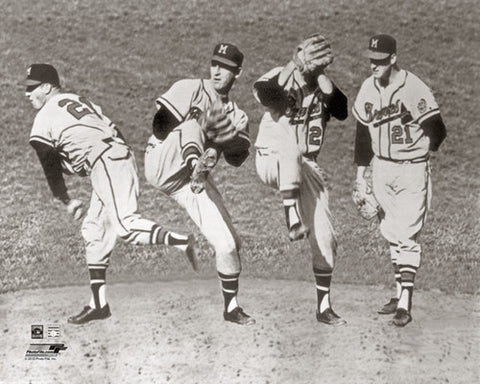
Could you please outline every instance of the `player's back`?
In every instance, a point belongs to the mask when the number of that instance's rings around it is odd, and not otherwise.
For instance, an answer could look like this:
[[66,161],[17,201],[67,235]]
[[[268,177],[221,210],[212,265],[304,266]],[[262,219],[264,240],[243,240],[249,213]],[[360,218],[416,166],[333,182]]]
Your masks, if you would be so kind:
[[31,140],[41,141],[55,148],[60,154],[63,160],[70,165],[74,172],[78,172],[83,169],[87,158],[94,149],[104,147],[106,139],[116,136],[115,126],[107,117],[103,115],[100,107],[90,102],[87,98],[71,93],[62,93],[52,97],[37,114],[32,131]]

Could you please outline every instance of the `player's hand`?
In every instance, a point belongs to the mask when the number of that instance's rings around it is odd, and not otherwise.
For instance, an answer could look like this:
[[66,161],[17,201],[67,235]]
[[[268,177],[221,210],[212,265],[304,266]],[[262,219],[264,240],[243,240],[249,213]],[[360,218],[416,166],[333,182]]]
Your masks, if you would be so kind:
[[68,212],[74,219],[75,220],[79,220],[83,217],[85,212],[84,210],[83,203],[79,200],[73,199],[68,202],[67,207],[66,207]]
[[356,190],[364,191],[368,193],[371,193],[371,187],[370,187],[368,182],[367,181],[364,177],[357,177],[354,184],[354,188],[358,189]]

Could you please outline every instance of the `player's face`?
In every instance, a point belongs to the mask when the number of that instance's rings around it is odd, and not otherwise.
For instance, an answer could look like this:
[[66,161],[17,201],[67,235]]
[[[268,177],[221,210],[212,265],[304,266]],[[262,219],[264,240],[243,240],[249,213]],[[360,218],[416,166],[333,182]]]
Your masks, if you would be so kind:
[[211,80],[216,91],[220,94],[227,94],[230,90],[236,78],[236,73],[231,69],[221,66],[217,62],[212,62],[210,69]]
[[37,86],[31,86],[27,87],[26,92],[26,96],[30,101],[31,102],[33,107],[38,110],[42,108],[46,101],[47,95],[46,88],[47,84],[41,84]]
[[392,70],[392,68],[396,61],[396,56],[393,54],[382,60],[370,59],[370,67],[374,78],[384,81],[388,81]]

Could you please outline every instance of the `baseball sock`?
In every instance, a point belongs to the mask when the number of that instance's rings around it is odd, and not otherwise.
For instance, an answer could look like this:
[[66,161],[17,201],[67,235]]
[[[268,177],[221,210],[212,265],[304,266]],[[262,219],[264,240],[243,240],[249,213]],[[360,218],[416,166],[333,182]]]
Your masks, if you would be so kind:
[[417,268],[413,266],[409,265],[399,265],[399,269],[401,276],[401,283],[402,289],[399,302],[397,308],[401,308],[405,309],[410,312],[412,304],[412,300],[414,284]]
[[230,312],[238,306],[237,299],[236,299],[238,291],[239,283],[239,277],[240,273],[229,275],[218,272],[218,275],[221,282],[222,291],[224,298],[225,311]]
[[297,200],[295,199],[284,199],[283,202],[285,210],[285,213],[287,226],[290,230],[293,226],[300,224],[301,220],[298,211],[297,204]]
[[329,295],[330,287],[332,276],[332,271],[323,270],[314,267],[313,270],[316,282],[317,300],[317,308],[321,314],[323,312],[330,307],[330,299]]
[[88,264],[88,266],[90,277],[90,281],[92,296],[89,304],[91,308],[98,309],[103,308],[107,304],[106,299],[105,291],[106,275],[106,265],[94,264]]
[[399,270],[397,261],[398,259],[399,252],[398,245],[394,243],[390,243],[390,245],[391,259],[394,270],[395,281],[396,285],[396,298],[399,299],[401,295],[402,286],[401,285],[401,275]]
[[402,276],[399,270],[399,268],[397,264],[395,263],[393,264],[395,276],[396,292],[396,298],[399,299],[401,295],[402,289]]
[[282,190],[281,193],[284,207],[287,226],[290,230],[294,226],[300,224],[301,222],[300,216],[298,210],[298,202],[299,190],[295,188],[296,189]]
[[151,236],[152,239],[151,244],[164,244],[168,246],[172,246],[181,250],[185,251],[188,245],[188,236],[183,235],[173,232],[167,230],[156,224],[152,229]]

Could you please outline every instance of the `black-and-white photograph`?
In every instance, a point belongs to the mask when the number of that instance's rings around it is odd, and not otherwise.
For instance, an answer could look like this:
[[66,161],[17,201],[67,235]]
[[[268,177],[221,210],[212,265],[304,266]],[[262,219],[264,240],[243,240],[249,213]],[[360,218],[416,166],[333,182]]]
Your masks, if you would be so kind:
[[475,0],[298,0],[294,1],[148,0],[0,0],[1,127],[0,258],[0,384],[170,384],[423,384],[480,382],[480,191],[478,110],[480,71],[480,10]]

